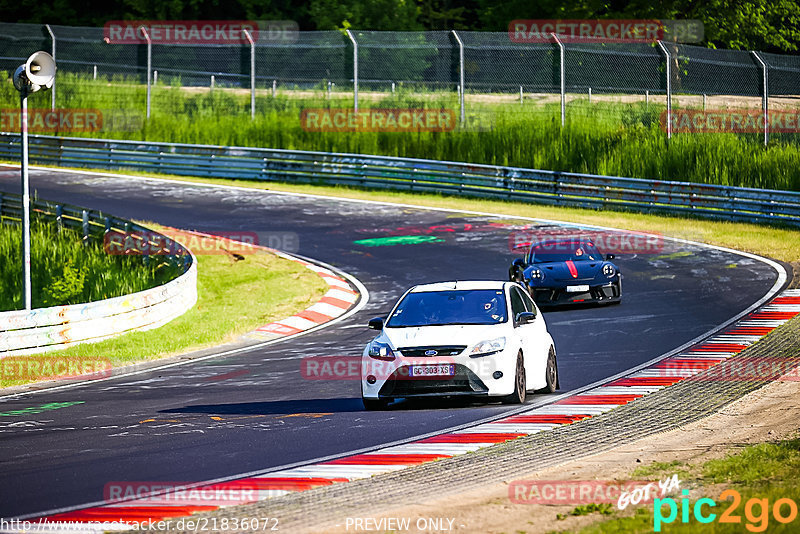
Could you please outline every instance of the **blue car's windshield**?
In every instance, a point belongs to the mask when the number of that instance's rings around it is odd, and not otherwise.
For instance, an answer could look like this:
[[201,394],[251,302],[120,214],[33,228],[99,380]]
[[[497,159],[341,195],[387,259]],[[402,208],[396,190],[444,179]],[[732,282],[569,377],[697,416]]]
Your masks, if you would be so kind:
[[386,327],[406,327],[461,324],[476,325],[489,325],[505,322],[507,315],[503,290],[451,290],[453,291],[413,292],[405,296],[387,322]]
[[562,241],[560,242],[551,242],[534,245],[531,249],[529,263],[540,263],[572,261],[602,261],[602,256],[593,244],[581,241]]

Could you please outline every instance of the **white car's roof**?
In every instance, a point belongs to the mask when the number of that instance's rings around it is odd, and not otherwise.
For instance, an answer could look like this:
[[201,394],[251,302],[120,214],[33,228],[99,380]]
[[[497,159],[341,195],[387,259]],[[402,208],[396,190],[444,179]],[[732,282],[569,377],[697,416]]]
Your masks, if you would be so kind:
[[503,281],[487,280],[471,280],[467,281],[450,281],[419,285],[413,288],[410,292],[431,292],[442,291],[463,290],[501,290],[507,282]]

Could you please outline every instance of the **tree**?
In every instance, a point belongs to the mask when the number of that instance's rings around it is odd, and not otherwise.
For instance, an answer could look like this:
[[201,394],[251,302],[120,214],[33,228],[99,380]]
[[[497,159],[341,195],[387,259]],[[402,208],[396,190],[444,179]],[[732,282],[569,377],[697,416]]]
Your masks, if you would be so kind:
[[415,0],[311,0],[309,7],[310,19],[317,30],[331,30],[345,27],[345,22],[351,27],[361,30],[381,30],[404,31],[423,30],[422,26],[418,20],[419,10]]

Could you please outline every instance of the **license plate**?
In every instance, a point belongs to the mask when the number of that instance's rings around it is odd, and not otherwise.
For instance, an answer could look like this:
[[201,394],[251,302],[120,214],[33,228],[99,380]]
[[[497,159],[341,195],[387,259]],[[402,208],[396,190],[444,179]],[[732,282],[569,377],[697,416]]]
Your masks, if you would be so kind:
[[409,376],[412,377],[435,376],[455,376],[455,364],[438,364],[436,365],[414,365],[410,367]]
[[576,292],[588,292],[590,288],[589,289],[589,285],[576,285],[572,286],[567,286],[566,289],[567,292],[575,293]]

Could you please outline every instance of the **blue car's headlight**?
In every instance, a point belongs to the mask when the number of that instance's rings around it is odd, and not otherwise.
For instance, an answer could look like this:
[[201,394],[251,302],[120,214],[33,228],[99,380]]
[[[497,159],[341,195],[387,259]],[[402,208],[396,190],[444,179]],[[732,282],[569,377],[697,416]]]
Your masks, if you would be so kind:
[[372,341],[369,346],[368,355],[373,358],[381,360],[393,360],[395,357],[394,353],[391,348],[388,344],[382,343],[376,341]]
[[533,268],[529,273],[529,279],[533,282],[539,282],[543,280],[544,280],[544,272],[537,268]]
[[502,351],[505,347],[506,341],[505,336],[490,340],[486,340],[476,344],[470,352],[470,356],[484,356],[496,353]]
[[607,277],[610,278],[614,277],[616,273],[616,270],[613,265],[609,264],[605,264],[602,269],[603,274]]

